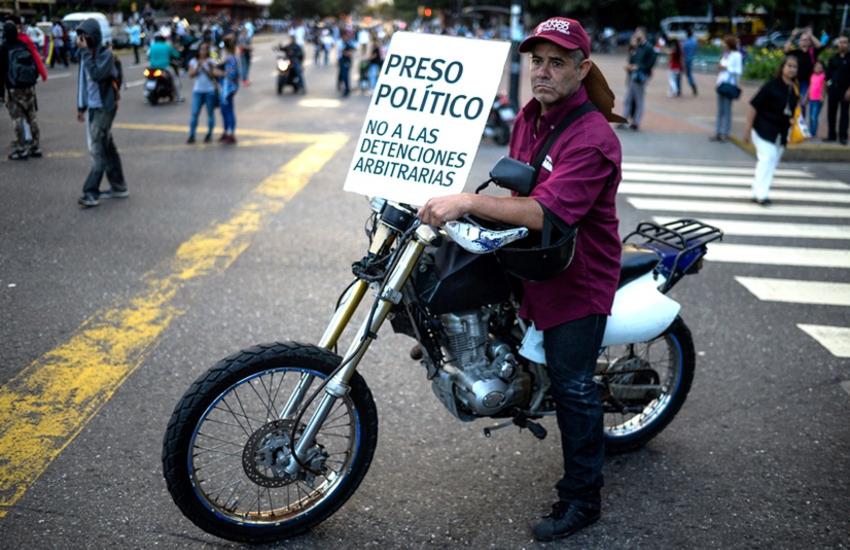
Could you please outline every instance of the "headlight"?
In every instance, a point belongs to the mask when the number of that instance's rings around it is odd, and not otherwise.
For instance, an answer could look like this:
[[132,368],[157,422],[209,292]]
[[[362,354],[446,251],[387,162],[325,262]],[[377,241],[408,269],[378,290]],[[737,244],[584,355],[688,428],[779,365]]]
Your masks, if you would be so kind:
[[284,72],[288,70],[290,66],[290,61],[281,59],[277,61],[277,67],[279,71]]
[[144,69],[143,74],[145,77],[149,77],[150,76],[150,72],[148,68]]
[[162,70],[158,69],[156,69],[153,74],[154,76],[158,78],[159,77],[162,75]]

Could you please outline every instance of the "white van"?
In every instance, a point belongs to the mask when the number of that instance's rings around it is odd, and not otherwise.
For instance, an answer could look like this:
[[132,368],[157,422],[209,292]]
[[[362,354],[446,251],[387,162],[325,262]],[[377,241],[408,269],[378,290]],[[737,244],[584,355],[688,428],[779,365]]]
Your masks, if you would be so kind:
[[68,32],[70,41],[72,46],[76,43],[76,28],[84,21],[89,18],[94,19],[98,22],[101,32],[103,44],[111,44],[112,40],[111,29],[110,25],[105,15],[99,12],[74,12],[63,17],[62,21],[63,25]]

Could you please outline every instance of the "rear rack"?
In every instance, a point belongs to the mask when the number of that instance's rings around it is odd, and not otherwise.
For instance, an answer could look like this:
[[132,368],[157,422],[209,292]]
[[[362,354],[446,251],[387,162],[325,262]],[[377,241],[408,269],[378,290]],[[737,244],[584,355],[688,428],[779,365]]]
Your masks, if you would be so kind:
[[707,251],[706,247],[708,243],[722,239],[724,233],[720,229],[694,219],[685,218],[663,224],[647,221],[640,222],[634,231],[630,233],[623,239],[624,244],[634,237],[642,237],[644,242],[636,243],[658,252],[662,259],[657,269],[667,280],[660,290],[665,293],[685,275],[698,272],[702,264],[701,260]]

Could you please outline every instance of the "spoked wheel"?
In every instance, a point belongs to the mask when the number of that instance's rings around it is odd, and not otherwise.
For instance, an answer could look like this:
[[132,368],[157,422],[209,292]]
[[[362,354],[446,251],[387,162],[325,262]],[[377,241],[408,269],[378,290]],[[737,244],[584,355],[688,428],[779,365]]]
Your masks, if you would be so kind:
[[604,387],[604,428],[607,451],[611,453],[625,452],[639,448],[662,431],[678,412],[687,397],[694,375],[695,362],[693,342],[690,331],[681,318],[677,318],[665,333],[652,341],[622,346],[612,346],[606,349],[597,362],[596,378]]
[[175,408],[164,439],[163,457],[164,475],[173,500],[188,518],[205,531],[230,540],[246,542],[267,542],[285,539],[312,527],[330,516],[353,494],[369,468],[377,441],[377,412],[370,392],[364,380],[356,373],[351,381],[351,390],[336,402],[301,461],[302,466],[289,469],[293,434],[296,444],[322,396],[315,399],[296,427],[296,414],[283,415],[298,389],[308,385],[307,395],[339,365],[340,357],[313,346],[278,343],[250,348],[221,361],[193,384]]

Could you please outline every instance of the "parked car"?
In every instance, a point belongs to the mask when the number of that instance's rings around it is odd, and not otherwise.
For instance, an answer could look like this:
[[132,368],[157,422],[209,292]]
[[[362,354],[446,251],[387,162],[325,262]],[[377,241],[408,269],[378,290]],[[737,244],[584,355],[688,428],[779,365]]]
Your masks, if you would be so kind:
[[111,30],[112,42],[113,48],[129,48],[130,44],[129,33],[125,30],[126,26],[122,24],[123,25],[112,25]]

